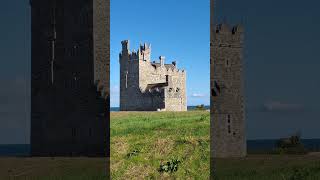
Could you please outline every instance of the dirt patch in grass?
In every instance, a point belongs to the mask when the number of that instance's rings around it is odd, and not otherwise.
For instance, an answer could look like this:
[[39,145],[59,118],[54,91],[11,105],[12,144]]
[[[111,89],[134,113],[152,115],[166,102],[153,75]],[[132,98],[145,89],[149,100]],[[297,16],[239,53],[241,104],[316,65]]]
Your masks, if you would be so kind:
[[114,162],[111,158],[110,167],[111,172],[115,172],[120,168],[123,166],[124,162],[124,160],[120,160],[116,161],[114,159]]
[[138,164],[140,165],[131,165],[125,172],[123,176],[123,179],[128,179],[139,180],[144,179],[148,177],[151,177],[155,170],[151,167],[147,165],[142,165]]
[[123,137],[116,137],[118,138],[114,138],[112,141],[112,149],[117,152],[114,152],[119,155],[121,155],[126,154],[129,148],[128,144],[125,138]]
[[157,139],[154,144],[153,146],[155,153],[162,155],[166,155],[170,153],[173,147],[174,143],[174,141],[170,139]]

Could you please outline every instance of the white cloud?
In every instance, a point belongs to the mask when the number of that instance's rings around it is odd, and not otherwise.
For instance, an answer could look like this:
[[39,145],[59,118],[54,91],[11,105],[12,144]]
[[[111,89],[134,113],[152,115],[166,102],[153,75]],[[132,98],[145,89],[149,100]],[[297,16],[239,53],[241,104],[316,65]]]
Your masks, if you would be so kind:
[[270,101],[272,102],[268,102],[263,105],[264,109],[268,111],[300,111],[304,108],[303,105],[299,104],[287,103],[276,101]]
[[115,85],[113,87],[112,85],[110,92],[111,92],[111,96],[114,94],[119,94],[120,91],[119,86]]
[[194,93],[190,96],[193,97],[205,97],[205,95],[200,93]]

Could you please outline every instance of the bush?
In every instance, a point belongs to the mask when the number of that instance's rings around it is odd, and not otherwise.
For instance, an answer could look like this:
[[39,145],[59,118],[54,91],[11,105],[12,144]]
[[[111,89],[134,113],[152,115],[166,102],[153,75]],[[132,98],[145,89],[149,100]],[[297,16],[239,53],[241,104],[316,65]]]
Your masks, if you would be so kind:
[[195,108],[195,110],[206,110],[205,106],[203,105],[205,104],[200,104],[202,105],[197,105]]
[[278,140],[276,144],[276,148],[274,152],[277,154],[306,154],[307,152],[307,151],[304,146],[301,142],[300,137],[299,135],[294,135],[289,138],[286,138]]
[[181,163],[182,162],[176,159],[171,159],[171,160],[167,162],[164,164],[160,164],[159,172],[170,172],[170,173],[174,172],[178,170],[178,166],[180,162]]

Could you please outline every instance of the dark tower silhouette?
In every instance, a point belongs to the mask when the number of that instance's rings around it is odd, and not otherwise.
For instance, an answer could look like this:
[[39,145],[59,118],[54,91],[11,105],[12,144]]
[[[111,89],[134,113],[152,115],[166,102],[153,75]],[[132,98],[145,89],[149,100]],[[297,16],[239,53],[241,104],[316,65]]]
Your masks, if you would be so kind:
[[30,0],[32,19],[31,31],[32,35],[32,63],[31,68],[32,76],[31,85],[32,89],[31,93],[31,156],[109,156],[109,108],[109,0]]

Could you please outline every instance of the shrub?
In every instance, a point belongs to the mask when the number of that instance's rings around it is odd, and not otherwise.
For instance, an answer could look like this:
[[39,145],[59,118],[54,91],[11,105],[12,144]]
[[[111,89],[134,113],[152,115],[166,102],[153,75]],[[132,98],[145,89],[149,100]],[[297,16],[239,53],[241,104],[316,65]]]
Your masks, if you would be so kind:
[[274,152],[277,154],[306,154],[307,152],[307,151],[304,146],[301,142],[300,136],[298,135],[294,135],[288,138],[285,138],[278,140],[276,144],[276,148]]
[[180,162],[181,163],[182,162],[176,159],[171,159],[171,160],[167,162],[164,164],[160,164],[159,172],[170,172],[170,173],[174,172],[178,170],[178,166]]

